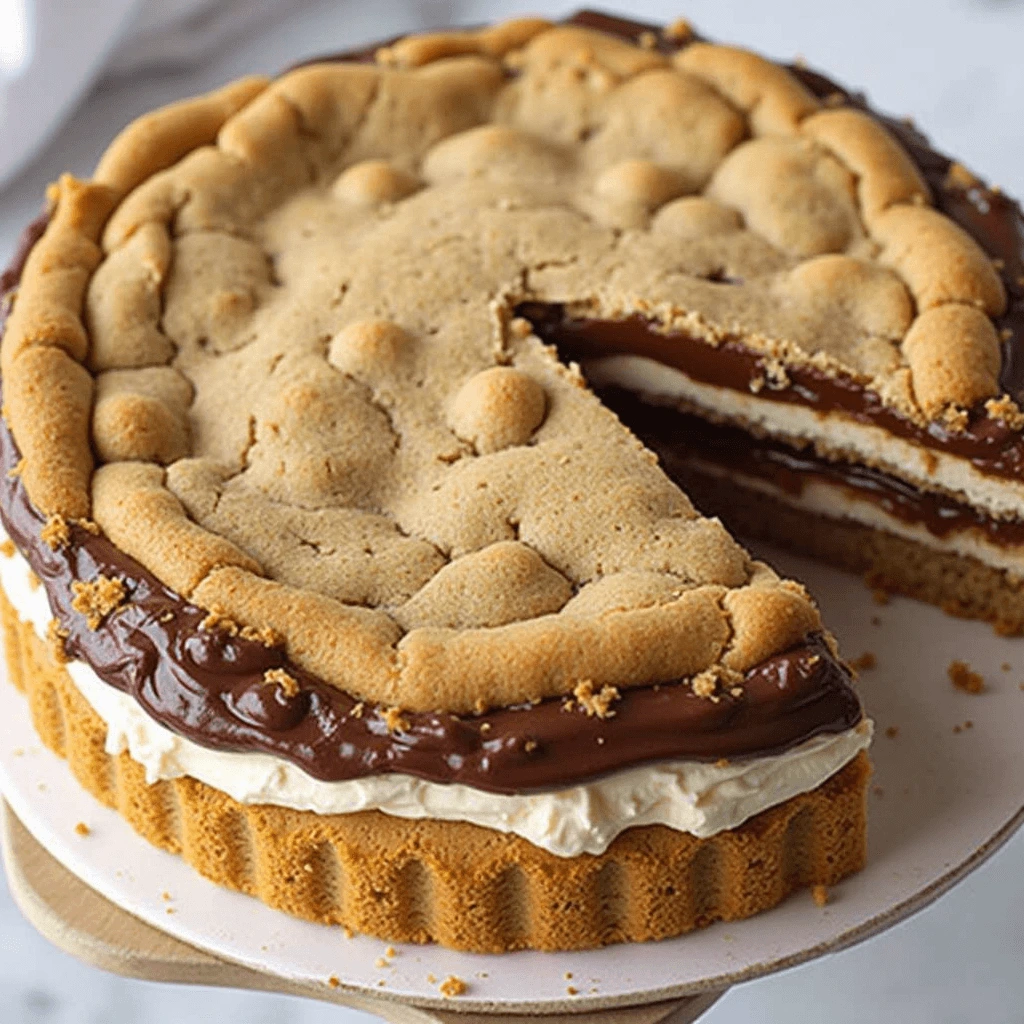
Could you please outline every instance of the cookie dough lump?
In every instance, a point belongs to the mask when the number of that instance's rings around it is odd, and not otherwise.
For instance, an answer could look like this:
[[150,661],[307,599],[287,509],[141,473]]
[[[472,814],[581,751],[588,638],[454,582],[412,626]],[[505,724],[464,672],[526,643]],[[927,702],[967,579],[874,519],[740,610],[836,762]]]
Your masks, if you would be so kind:
[[363,161],[348,168],[335,180],[332,189],[334,197],[362,206],[369,206],[386,202],[396,202],[414,193],[420,186],[419,180],[412,174],[385,160],[372,159]]
[[394,617],[407,630],[429,626],[461,629],[499,626],[559,611],[572,596],[572,586],[566,578],[548,565],[532,548],[515,541],[494,543],[479,551],[461,557],[440,570],[429,583],[395,613]]
[[546,399],[543,387],[534,378],[515,368],[499,366],[487,369],[470,378],[455,396],[450,413],[450,425],[457,436],[473,445],[479,454],[493,453],[508,447],[526,443],[543,421],[546,409]]

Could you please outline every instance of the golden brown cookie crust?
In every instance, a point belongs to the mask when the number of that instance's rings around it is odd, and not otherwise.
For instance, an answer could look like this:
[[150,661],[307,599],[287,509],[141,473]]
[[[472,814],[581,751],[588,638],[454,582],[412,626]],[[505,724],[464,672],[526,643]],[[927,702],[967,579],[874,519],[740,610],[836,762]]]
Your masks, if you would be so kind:
[[1,592],[0,612],[11,679],[27,696],[38,735],[51,750],[66,758],[78,781],[101,802],[118,810],[147,841],[179,855],[208,879],[299,917],[396,942],[432,942],[478,952],[584,949],[620,942],[665,939],[720,920],[738,920],[770,908],[800,887],[832,885],[863,866],[866,852],[866,792],[871,770],[864,752],[819,787],[753,817],[739,827],[704,840],[661,826],[634,827],[621,835],[604,854],[561,859],[518,838],[464,823],[399,819],[375,811],[326,816],[267,805],[244,805],[190,777],[147,784],[144,769],[126,753],[113,757],[105,752],[106,728],[30,624],[22,622]]
[[570,693],[581,681],[623,687],[748,667],[821,627],[809,598],[748,558],[716,521],[701,518],[614,418],[510,313],[517,300],[561,301],[590,316],[644,315],[713,343],[736,334],[774,359],[851,374],[918,423],[998,393],[998,350],[990,320],[1006,301],[992,263],[959,227],[929,207],[928,191],[906,154],[877,123],[853,110],[827,110],[787,71],[744,50],[698,43],[671,57],[596,32],[529,19],[478,31],[406,38],[380,54],[378,65],[314,64],[272,81],[250,79],[143,118],[114,141],[90,183],[65,177],[54,188],[52,221],[28,261],[1,352],[7,419],[24,456],[27,493],[46,514],[95,519],[114,542],[187,598],[256,629],[273,628],[297,663],[369,701],[411,709],[461,711]]

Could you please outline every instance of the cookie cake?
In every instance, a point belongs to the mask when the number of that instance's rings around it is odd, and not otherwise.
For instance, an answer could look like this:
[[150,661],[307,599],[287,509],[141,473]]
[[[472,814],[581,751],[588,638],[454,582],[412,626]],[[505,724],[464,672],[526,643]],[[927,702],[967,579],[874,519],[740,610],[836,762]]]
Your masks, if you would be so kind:
[[254,77],[142,117],[113,141],[89,180],[62,177],[4,281],[0,517],[9,539],[0,566],[9,676],[28,697],[37,731],[91,793],[209,878],[300,916],[397,941],[434,941],[465,950],[565,949],[661,938],[767,909],[801,886],[831,885],[863,864],[870,724],[810,594],[750,557],[713,515],[872,574],[880,583],[1017,630],[1021,624],[1014,463],[1021,444],[1012,341],[1020,311],[1019,209],[824,77],[697,38],[685,22],[662,29],[585,13],[558,25],[537,19],[410,37],[264,79]]

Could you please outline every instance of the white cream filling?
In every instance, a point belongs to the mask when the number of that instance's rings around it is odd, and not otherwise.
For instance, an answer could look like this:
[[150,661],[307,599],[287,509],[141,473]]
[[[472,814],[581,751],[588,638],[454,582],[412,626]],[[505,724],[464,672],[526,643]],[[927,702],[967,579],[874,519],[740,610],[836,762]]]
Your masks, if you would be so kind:
[[696,382],[678,370],[645,357],[618,354],[586,361],[582,367],[589,383],[596,387],[616,385],[631,391],[664,400],[681,400],[733,421],[762,428],[771,435],[827,445],[829,451],[845,453],[861,462],[879,467],[893,475],[929,490],[942,490],[964,498],[969,504],[998,518],[1018,518],[1024,503],[1024,480],[1013,480],[985,475],[964,458],[914,444],[878,426],[860,423],[836,414],[823,413],[812,408],[773,401],[755,395]]
[[858,497],[839,484],[821,480],[810,480],[805,483],[799,495],[794,495],[762,478],[739,473],[697,459],[700,470],[711,475],[725,477],[798,509],[833,519],[850,521],[916,542],[933,550],[973,558],[991,567],[1005,571],[1015,579],[1024,578],[1024,545],[1001,546],[990,541],[981,530],[972,527],[939,537],[920,524],[910,523],[890,514],[874,502]]
[[[818,786],[869,745],[874,725],[865,717],[853,730],[817,736],[784,753],[727,764],[680,761],[637,766],[594,781],[552,792],[500,796],[459,784],[437,784],[397,773],[336,782],[319,781],[289,762],[268,755],[211,750],[171,732],[149,717],[134,699],[102,681],[89,666],[78,660],[65,666],[79,691],[107,726],[106,751],[113,756],[125,751],[144,768],[149,783],[188,775],[246,804],[269,804],[326,814],[375,809],[402,818],[463,821],[520,837],[560,857],[602,853],[620,832],[631,827],[658,823],[703,838],[734,827],[762,811]],[[0,583],[17,611],[43,638],[52,615],[43,587],[31,585],[29,566],[20,553],[0,558]]]

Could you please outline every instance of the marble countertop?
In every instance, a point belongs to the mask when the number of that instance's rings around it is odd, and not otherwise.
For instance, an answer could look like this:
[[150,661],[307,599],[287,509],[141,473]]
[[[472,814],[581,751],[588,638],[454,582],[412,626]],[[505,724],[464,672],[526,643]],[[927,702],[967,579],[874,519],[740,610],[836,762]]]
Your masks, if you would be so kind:
[[[1024,2],[1012,0],[868,0],[827,6],[816,0],[790,0],[784,4],[750,0],[606,2],[606,8],[657,21],[684,14],[714,38],[746,44],[778,57],[802,56],[844,82],[865,87],[878,107],[910,116],[945,150],[1011,193],[1023,195]],[[1024,833],[937,904],[875,939],[793,970],[733,989],[702,1019],[708,1024],[895,1022],[909,1024],[1024,1021]],[[249,35],[202,68],[109,81],[98,87],[42,155],[0,197],[0,255],[10,253],[20,227],[39,210],[44,185],[64,170],[87,175],[106,142],[123,124],[154,106],[209,88],[241,73],[273,71],[301,58],[429,25],[487,20],[528,10],[557,16],[576,5],[528,1],[427,0],[369,4],[354,0],[306,0],[266,31]],[[0,880],[0,1020],[7,1024],[173,1024],[216,1020],[222,1024],[354,1024],[366,1014],[286,997],[125,981],[85,966],[49,946],[21,917]]]

